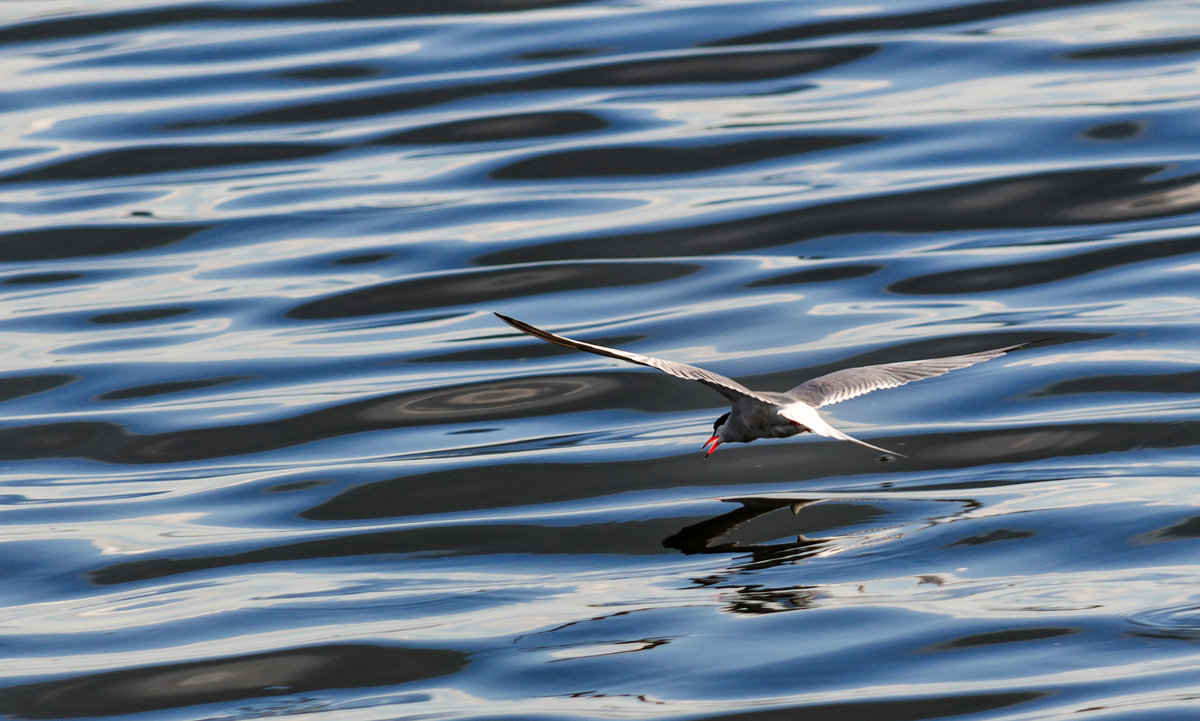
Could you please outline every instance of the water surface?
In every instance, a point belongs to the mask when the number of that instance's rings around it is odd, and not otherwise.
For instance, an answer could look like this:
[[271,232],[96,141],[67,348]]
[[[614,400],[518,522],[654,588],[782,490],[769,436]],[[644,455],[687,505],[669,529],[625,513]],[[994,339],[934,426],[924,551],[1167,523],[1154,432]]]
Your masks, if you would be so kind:
[[[1193,490],[1200,425],[1200,316],[1199,9],[1173,1],[912,3],[452,1],[70,2],[9,2],[0,9],[3,140],[0,150],[0,541],[0,713],[16,719],[483,718],[1158,720],[1195,718],[1200,607],[1200,492]],[[841,367],[962,353],[1047,338],[1001,360],[828,408],[839,428],[908,456],[885,461],[863,447],[811,437],[725,446],[706,462],[700,449],[723,400],[704,387],[525,337],[496,320],[493,311],[599,343],[703,366],[776,391]]]

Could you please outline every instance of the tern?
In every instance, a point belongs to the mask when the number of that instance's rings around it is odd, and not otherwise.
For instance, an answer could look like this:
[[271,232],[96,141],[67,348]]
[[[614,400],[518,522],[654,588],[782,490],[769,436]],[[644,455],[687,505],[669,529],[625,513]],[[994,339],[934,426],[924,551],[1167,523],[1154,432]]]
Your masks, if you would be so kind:
[[580,341],[555,334],[495,312],[497,317],[518,330],[546,341],[570,348],[657,369],[674,376],[699,382],[713,389],[730,401],[732,408],[714,421],[712,435],[704,445],[706,459],[723,443],[748,443],[760,438],[783,438],[806,432],[855,443],[886,454],[903,455],[855,438],[833,427],[817,412],[818,408],[862,395],[875,390],[898,387],[910,382],[935,377],[1001,356],[1032,344],[1025,343],[984,351],[960,355],[847,368],[809,380],[785,392],[753,391],[732,379],[698,367]]

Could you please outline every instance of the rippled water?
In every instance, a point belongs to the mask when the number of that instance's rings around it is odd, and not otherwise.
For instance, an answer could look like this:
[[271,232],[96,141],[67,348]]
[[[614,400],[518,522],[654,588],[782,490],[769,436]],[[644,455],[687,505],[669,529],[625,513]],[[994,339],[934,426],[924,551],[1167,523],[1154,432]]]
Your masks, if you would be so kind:
[[[40,0],[0,6],[0,213],[0,504],[0,713],[15,718],[665,718],[893,720],[1191,719],[1200,714],[1200,490],[1193,489],[1200,427],[1200,144],[1200,6],[1172,1],[912,3],[492,0],[178,2]],[[908,455],[886,463],[859,446],[808,436],[724,447],[706,462],[700,447],[724,401],[702,386],[540,342],[500,324],[493,310],[578,337],[707,367],[776,391],[839,367],[960,353],[1049,337],[1046,343],[952,375],[838,404],[828,415],[850,433]]]

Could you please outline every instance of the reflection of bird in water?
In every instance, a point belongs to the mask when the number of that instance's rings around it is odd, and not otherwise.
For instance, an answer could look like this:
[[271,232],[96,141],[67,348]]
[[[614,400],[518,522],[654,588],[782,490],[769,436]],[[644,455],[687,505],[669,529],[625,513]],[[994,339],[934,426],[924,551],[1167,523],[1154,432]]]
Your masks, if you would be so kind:
[[807,381],[783,393],[751,390],[730,378],[693,366],[579,341],[557,335],[503,315],[496,313],[499,318],[517,329],[541,339],[567,347],[654,368],[675,376],[699,382],[717,391],[732,403],[731,410],[715,420],[712,437],[705,444],[706,458],[723,442],[750,442],[759,438],[787,437],[807,431],[831,438],[850,441],[878,451],[900,455],[857,439],[833,427],[818,414],[816,409],[879,389],[897,387],[913,381],[934,377],[992,359],[1029,345],[1025,343],[992,350],[953,356],[858,367],[841,370]]
[[807,506],[820,502],[822,498],[774,500],[751,498],[725,499],[740,504],[737,509],[690,525],[663,540],[664,547],[678,549],[686,554],[703,553],[721,553],[751,551],[757,554],[787,556],[794,559],[801,554],[814,553],[829,543],[828,539],[810,539],[801,534],[797,535],[795,542],[767,545],[745,544],[735,541],[713,544],[717,539],[728,534],[745,523],[783,507],[789,507],[794,515]]

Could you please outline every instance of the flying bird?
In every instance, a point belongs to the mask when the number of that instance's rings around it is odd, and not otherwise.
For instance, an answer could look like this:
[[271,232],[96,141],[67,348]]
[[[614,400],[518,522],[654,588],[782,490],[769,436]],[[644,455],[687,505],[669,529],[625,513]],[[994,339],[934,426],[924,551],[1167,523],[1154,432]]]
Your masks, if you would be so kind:
[[855,443],[886,454],[903,455],[855,438],[833,427],[816,412],[818,408],[862,395],[875,390],[901,386],[910,382],[933,377],[999,357],[1032,344],[1024,343],[970,354],[857,367],[840,370],[809,380],[783,393],[751,390],[734,380],[698,367],[580,341],[549,332],[496,312],[497,317],[520,331],[541,339],[570,348],[654,368],[680,378],[696,381],[713,389],[730,401],[732,409],[714,421],[712,435],[704,445],[706,459],[723,443],[748,443],[760,438],[783,438],[806,432]]

